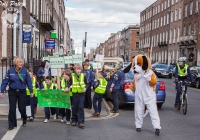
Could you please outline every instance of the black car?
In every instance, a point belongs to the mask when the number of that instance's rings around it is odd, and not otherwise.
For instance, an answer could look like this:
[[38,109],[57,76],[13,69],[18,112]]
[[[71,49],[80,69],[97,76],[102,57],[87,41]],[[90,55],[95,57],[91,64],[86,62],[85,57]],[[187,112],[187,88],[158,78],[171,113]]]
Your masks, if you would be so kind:
[[154,65],[153,65],[152,69],[157,76],[158,77],[163,77],[172,78],[172,70],[170,70],[169,66],[165,64],[156,64]]
[[[200,88],[200,67],[190,67],[190,71],[191,71],[192,75],[195,80],[195,82],[194,83],[191,83],[191,86],[195,86],[196,88]],[[190,78],[188,77],[188,78]],[[190,80],[188,79],[188,80]]]

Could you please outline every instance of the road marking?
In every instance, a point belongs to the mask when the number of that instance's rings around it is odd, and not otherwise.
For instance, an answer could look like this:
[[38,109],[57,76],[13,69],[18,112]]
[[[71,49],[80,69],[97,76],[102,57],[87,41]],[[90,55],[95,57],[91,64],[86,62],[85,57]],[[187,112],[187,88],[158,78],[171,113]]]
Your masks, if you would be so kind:
[[[19,127],[12,129],[14,130],[8,131],[7,132],[6,134],[5,134],[1,140],[13,140],[14,136],[15,137],[21,126],[17,126]],[[21,124],[23,122],[21,120],[17,120],[17,124]]]

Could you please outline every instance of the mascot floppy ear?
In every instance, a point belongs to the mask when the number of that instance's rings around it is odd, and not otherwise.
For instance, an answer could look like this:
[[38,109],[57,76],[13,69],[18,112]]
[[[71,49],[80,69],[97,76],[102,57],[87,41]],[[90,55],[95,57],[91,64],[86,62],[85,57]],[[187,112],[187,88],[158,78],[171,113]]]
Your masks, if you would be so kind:
[[146,56],[142,56],[143,60],[142,70],[143,69],[145,72],[148,68],[148,61]]
[[128,73],[134,64],[134,60],[135,56],[133,56],[132,59],[132,63],[129,64],[123,71],[123,73]]
[[128,73],[130,70],[132,66],[132,63],[130,63],[123,71],[123,73]]

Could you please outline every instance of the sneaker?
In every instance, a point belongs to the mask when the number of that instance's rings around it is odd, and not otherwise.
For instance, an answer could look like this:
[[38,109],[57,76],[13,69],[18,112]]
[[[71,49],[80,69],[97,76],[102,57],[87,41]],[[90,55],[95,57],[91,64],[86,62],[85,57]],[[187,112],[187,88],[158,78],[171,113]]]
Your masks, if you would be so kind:
[[72,126],[76,126],[77,123],[76,122],[72,122],[71,126],[72,124]]
[[136,128],[136,130],[137,132],[141,132],[141,128]]
[[93,116],[98,116],[99,114],[99,112],[96,112],[91,115]]
[[57,118],[56,114],[54,114],[53,117],[54,120],[58,119]]
[[155,132],[156,135],[159,135],[160,134],[160,130],[158,129],[156,129]]
[[111,110],[109,111],[112,113],[119,113],[119,111]]
[[174,106],[176,108],[178,108],[178,103],[175,103]]
[[66,121],[66,124],[69,125],[71,124],[70,121]]
[[62,118],[61,120],[62,124],[64,121]]
[[33,117],[30,117],[30,121],[33,121]]
[[84,127],[84,124],[79,124],[79,128],[84,129],[85,125]]
[[48,123],[49,121],[50,120],[46,119],[45,118],[44,123]]

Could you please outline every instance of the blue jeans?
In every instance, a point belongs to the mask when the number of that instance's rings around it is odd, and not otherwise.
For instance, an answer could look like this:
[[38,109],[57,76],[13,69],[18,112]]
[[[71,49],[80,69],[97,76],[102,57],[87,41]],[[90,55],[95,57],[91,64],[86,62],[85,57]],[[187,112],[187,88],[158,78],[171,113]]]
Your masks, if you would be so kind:
[[[179,103],[180,101],[181,89],[181,85],[182,84],[178,83],[177,82],[176,87],[177,90],[175,103]],[[185,89],[187,92],[187,84],[185,84]],[[182,81],[183,83],[188,81],[186,80],[188,79]]]
[[45,107],[44,110],[45,114],[45,118],[49,120],[50,118],[50,111],[51,109],[51,114],[54,115],[55,115],[56,111],[54,107]]
[[73,93],[72,100],[73,105],[72,108],[72,122],[76,122],[77,123],[78,121],[78,124],[84,124],[85,118],[84,111],[84,107],[85,93]]
[[34,118],[34,111],[35,103],[34,105],[35,101],[35,97],[32,97],[31,99],[30,95],[26,95],[26,106],[30,105],[31,109],[31,116],[29,116]]
[[118,111],[119,108],[118,101],[119,90],[113,90],[111,93],[111,94],[113,101],[113,105],[114,105],[113,109],[114,111]]
[[[100,114],[101,110],[102,104],[103,95],[101,94],[95,93],[93,99],[93,106],[95,113],[99,112]],[[97,103],[98,100],[98,106],[97,106],[96,102]]]

